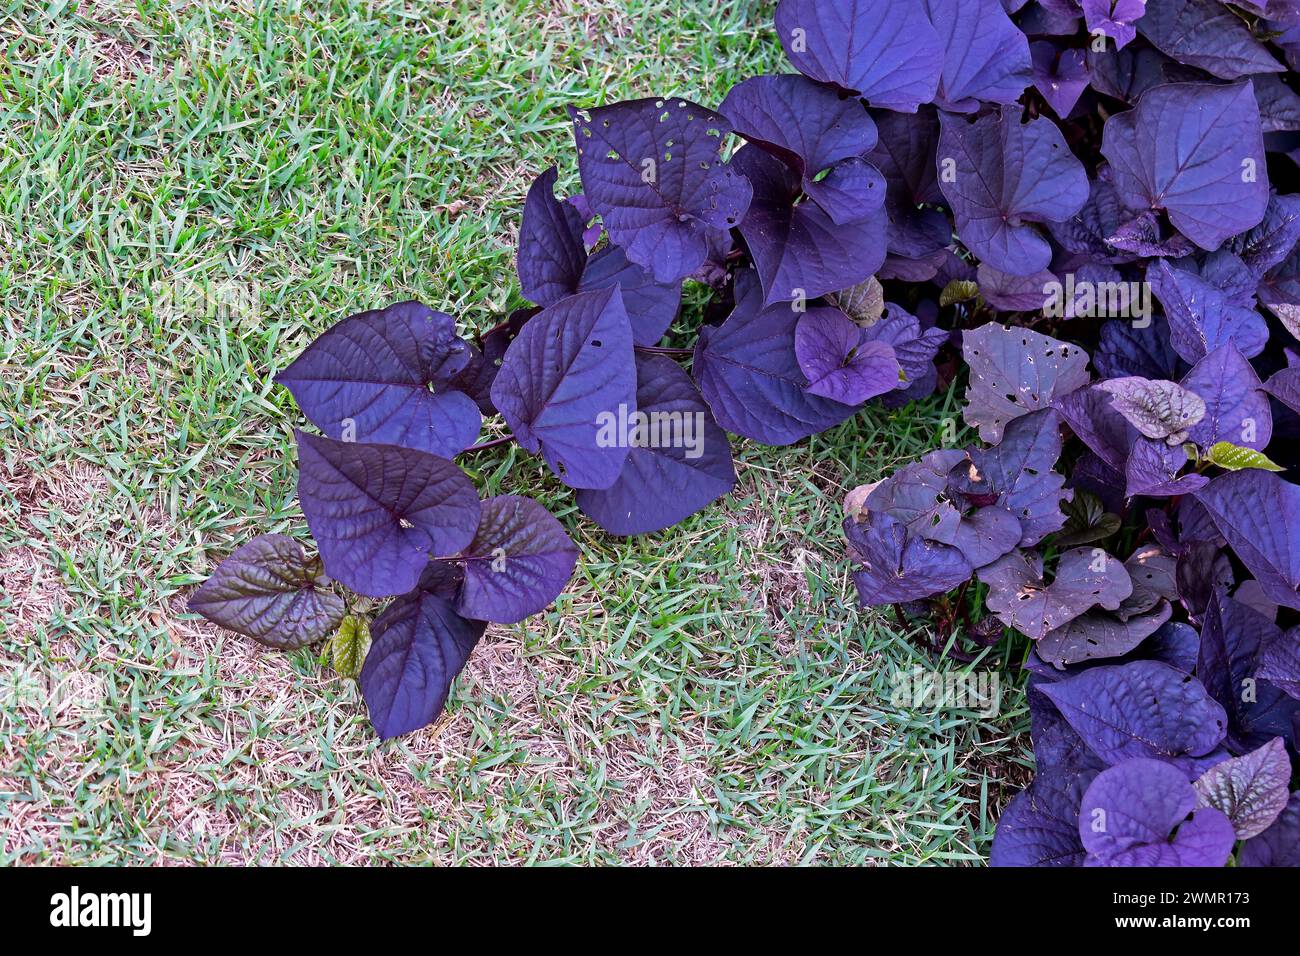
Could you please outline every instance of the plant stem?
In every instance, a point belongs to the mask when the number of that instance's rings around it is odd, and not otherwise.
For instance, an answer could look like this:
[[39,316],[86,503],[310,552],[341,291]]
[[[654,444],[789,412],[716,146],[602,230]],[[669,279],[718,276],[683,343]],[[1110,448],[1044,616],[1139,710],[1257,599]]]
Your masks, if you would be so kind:
[[486,450],[505,445],[515,441],[515,436],[509,435],[504,437],[495,439],[479,444],[477,444],[463,450],[460,454],[468,454]]

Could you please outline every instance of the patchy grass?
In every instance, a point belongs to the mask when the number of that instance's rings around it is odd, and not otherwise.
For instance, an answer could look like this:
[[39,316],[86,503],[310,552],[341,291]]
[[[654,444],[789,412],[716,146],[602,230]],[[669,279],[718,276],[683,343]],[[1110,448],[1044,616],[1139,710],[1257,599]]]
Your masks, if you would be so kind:
[[583,550],[578,576],[554,609],[517,627],[489,629],[438,726],[381,746],[370,732],[354,685],[334,679],[312,651],[272,654],[183,613],[184,597],[219,559],[258,530],[306,531],[295,501],[291,431],[298,413],[270,379],[318,332],[350,312],[415,297],[456,314],[469,332],[518,300],[511,244],[529,178],[556,161],[564,184],[577,181],[563,106],[669,93],[715,104],[738,78],[784,68],[767,3],[547,0],[74,3],[0,0],[0,322],[0,863],[321,862],[974,863],[986,852],[994,811],[1024,774],[1023,702],[1006,693],[1001,717],[901,709],[888,702],[895,677],[926,660],[888,618],[856,610],[838,528],[841,495],[936,443],[952,398],[892,414],[878,410],[791,449],[738,446],[739,487],[731,498],[670,532],[628,542],[601,535],[535,460],[506,449],[467,462],[482,488],[536,494],[559,514]]

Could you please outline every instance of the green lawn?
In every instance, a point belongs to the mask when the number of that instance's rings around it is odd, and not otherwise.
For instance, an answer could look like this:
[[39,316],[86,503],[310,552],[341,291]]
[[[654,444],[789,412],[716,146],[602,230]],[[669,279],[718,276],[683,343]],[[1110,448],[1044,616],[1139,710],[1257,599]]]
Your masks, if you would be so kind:
[[295,498],[291,428],[301,419],[271,378],[317,333],[349,313],[412,297],[456,315],[468,333],[520,300],[512,262],[517,216],[531,177],[556,161],[563,186],[577,183],[564,106],[671,93],[714,105],[739,78],[786,68],[771,26],[772,4],[699,0],[492,0],[70,3],[0,0],[0,373],[0,863],[287,862],[968,863],[985,857],[996,809],[1028,774],[1023,699],[1005,692],[999,718],[891,707],[892,680],[927,659],[888,617],[856,609],[839,527],[842,493],[939,443],[940,420],[955,416],[955,396],[892,414],[875,408],[835,431],[785,450],[737,443],[739,486],[732,497],[672,531],[628,542],[602,535],[534,458],[503,448],[465,462],[484,491],[532,493],[557,512],[583,551],[576,577],[555,607],[519,626],[488,630],[438,726],[380,746],[353,685],[336,679],[312,651],[273,654],[184,613],[185,596],[230,550],[260,531],[306,532]]

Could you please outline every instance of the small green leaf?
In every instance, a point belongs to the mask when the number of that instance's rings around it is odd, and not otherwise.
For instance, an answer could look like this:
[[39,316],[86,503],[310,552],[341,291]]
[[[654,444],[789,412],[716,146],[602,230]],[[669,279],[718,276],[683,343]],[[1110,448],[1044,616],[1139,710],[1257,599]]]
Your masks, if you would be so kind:
[[329,650],[333,668],[338,675],[345,678],[356,679],[360,673],[370,644],[370,627],[367,619],[359,615],[349,614],[344,618],[337,631],[330,640]]
[[955,279],[948,283],[941,293],[940,306],[945,307],[958,303],[975,299],[980,292],[976,281]]
[[1106,512],[1104,506],[1098,497],[1088,492],[1077,491],[1074,500],[1063,507],[1068,517],[1067,522],[1057,540],[1057,544],[1062,547],[1086,544],[1102,540],[1116,533],[1121,525],[1121,519],[1116,515]]
[[1228,442],[1218,442],[1210,448],[1206,454],[1205,459],[1215,465],[1231,471],[1236,471],[1250,468],[1279,472],[1284,470],[1262,453],[1252,449],[1240,447]]

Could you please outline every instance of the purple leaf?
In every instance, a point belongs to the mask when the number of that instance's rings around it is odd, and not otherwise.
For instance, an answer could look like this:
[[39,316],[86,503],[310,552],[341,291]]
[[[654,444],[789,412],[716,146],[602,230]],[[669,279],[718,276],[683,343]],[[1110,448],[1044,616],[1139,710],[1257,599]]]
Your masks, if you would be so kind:
[[1050,298],[1049,291],[1058,283],[1054,274],[1046,270],[1031,276],[1010,276],[995,269],[982,262],[977,271],[977,282],[980,294],[989,305],[1000,311],[1013,311],[1036,312],[1041,311]]
[[[801,187],[798,175],[757,147],[748,146],[738,151],[732,162],[753,184],[753,201],[740,227],[762,281],[766,304],[814,298],[854,286],[873,275],[885,259],[887,216],[882,208],[852,224],[838,224],[829,212],[811,198],[800,199]],[[867,179],[864,190],[875,195],[882,206],[886,192],[883,179]]]
[[579,553],[559,522],[541,505],[526,497],[506,495],[484,500],[477,529],[472,540],[456,560],[464,565],[464,577],[456,602],[456,611],[463,616],[504,624],[515,623],[543,610],[563,591],[571,576]]
[[1251,365],[1231,342],[1216,349],[1200,361],[1183,380],[1183,386],[1200,396],[1205,402],[1206,412],[1203,418],[1189,430],[1189,439],[1205,450],[1218,442],[1224,441],[1261,451],[1269,444],[1272,436],[1272,418],[1268,400]]
[[1125,761],[1098,774],[1085,793],[1080,804],[1079,835],[1089,855],[1088,865],[1119,866],[1224,866],[1235,844],[1231,826],[1217,809],[1194,811],[1197,793],[1178,768],[1156,760],[1138,758]]
[[1067,118],[1090,82],[1084,51],[1072,49],[1059,50],[1051,41],[1035,41],[1031,46],[1034,86],[1061,119]]
[[1099,92],[1129,104],[1135,104],[1148,89],[1165,83],[1164,66],[1171,61],[1158,51],[1142,44],[1119,49],[1108,46],[1104,52],[1098,52],[1090,47],[1087,56],[1092,87]]
[[1054,470],[1062,450],[1059,413],[1049,407],[1018,418],[1009,424],[1000,443],[992,448],[970,450],[967,459],[952,469],[952,486],[968,496],[989,496],[1016,518],[1021,528],[1019,547],[1030,547],[1064,526],[1066,519],[1060,504],[1072,500],[1073,493],[1063,489],[1064,478]]
[[473,484],[452,462],[426,453],[396,446],[339,442],[296,431],[300,466],[297,493],[327,573],[353,590],[374,598],[413,590],[429,557],[453,554],[469,543],[479,519],[479,504]]
[[480,432],[481,416],[472,398],[454,389],[453,382],[472,360],[469,348],[456,334],[453,318],[414,302],[404,302],[382,310],[359,313],[336,324],[305,350],[301,356],[275,378],[290,390],[306,416],[330,437],[351,441],[400,445],[448,458],[473,444]]
[[1209,770],[1195,782],[1199,805],[1216,808],[1228,817],[1238,839],[1248,839],[1259,835],[1270,827],[1288,805],[1291,763],[1283,738],[1277,737],[1250,753],[1222,762]]
[[718,328],[703,327],[696,348],[692,373],[719,424],[727,430],[769,445],[787,445],[840,423],[853,415],[855,408],[807,393],[807,379],[799,368],[794,339],[799,316],[783,303],[761,309],[756,288],[754,293],[739,297],[735,312]]
[[803,190],[811,196],[824,185],[814,178],[850,160],[862,157],[877,144],[876,125],[858,100],[841,98],[834,90],[799,75],[767,75],[745,80],[733,87],[718,110],[730,120],[736,133],[778,159],[800,176]]
[[1014,798],[1004,811],[999,821],[990,853],[989,864],[995,867],[1080,866],[1084,857],[1084,849],[1079,837],[1078,821],[1081,798],[1097,772],[1066,770],[1040,771],[1028,787]]
[[1191,273],[1173,268],[1165,261],[1160,261],[1153,271],[1148,268],[1148,280],[1155,295],[1165,307],[1171,331],[1171,344],[1179,356],[1190,363],[1197,363],[1209,353],[1231,342],[1245,358],[1253,358],[1263,350],[1268,340],[1267,325],[1262,317],[1252,309],[1232,304],[1222,292]]
[[707,259],[709,230],[730,229],[742,220],[750,201],[750,188],[744,177],[722,163],[718,152],[732,128],[721,115],[681,99],[643,99],[596,108],[584,113],[571,109],[584,194],[593,211],[600,216],[612,242],[623,249],[630,261],[650,269],[658,282],[673,282],[691,275]]
[[809,381],[807,392],[848,405],[860,405],[872,398],[897,388],[902,384],[902,371],[892,346],[885,342],[868,340],[863,331],[837,308],[814,308],[798,319],[795,336],[795,349],[800,368]]
[[1111,396],[1095,386],[1076,390],[1056,400],[1055,405],[1073,432],[1106,464],[1117,471],[1125,472],[1129,457],[1139,436],[1136,429],[1111,406]]
[[1132,583],[1123,563],[1107,554],[1102,549],[1078,548],[1066,552],[1060,557],[1054,581],[1050,585],[1044,582],[1042,559],[1019,552],[1008,555],[978,571],[979,579],[990,587],[985,603],[1006,625],[1015,628],[1036,641],[1097,606],[1114,611],[1132,591]]
[[943,45],[920,4],[911,0],[782,0],[776,11],[776,30],[793,65],[804,75],[865,98],[875,106],[906,112],[915,112],[919,105],[933,100],[943,64]]
[[608,532],[618,535],[636,535],[660,530],[681,522],[731,490],[736,478],[727,436],[717,424],[690,377],[671,359],[661,356],[636,356],[638,381],[637,412],[631,420],[610,416],[610,439],[626,442],[631,450],[618,480],[609,489],[580,491],[576,497],[580,508]]
[[529,190],[524,207],[518,243],[517,268],[523,294],[531,301],[544,307],[552,305],[575,292],[588,258],[583,236],[585,219],[572,203],[558,201],[553,193],[558,171],[552,166],[536,178]]
[[942,72],[934,102],[946,111],[969,113],[978,110],[981,101],[1010,104],[1015,102],[1030,83],[1032,70],[1027,39],[1008,17],[997,0],[921,0],[919,5],[925,10],[938,35],[944,50]]
[[1087,353],[1076,347],[1027,329],[1014,329],[991,323],[963,334],[963,354],[970,368],[970,380],[966,394],[967,406],[963,415],[968,424],[978,427],[983,440],[995,444],[1001,440],[1004,427],[1016,418],[1052,405],[1055,400],[1089,384]]
[[1282,638],[1282,632],[1272,621],[1243,604],[1212,589],[1205,610],[1197,673],[1203,684],[1225,709],[1229,719],[1227,746],[1233,753],[1241,754],[1259,746],[1276,736],[1292,738],[1293,722],[1300,713],[1300,703],[1272,684],[1258,682],[1261,659],[1267,647]]
[[1046,634],[1037,644],[1035,650],[1043,661],[1059,668],[1087,661],[1120,657],[1127,654],[1156,632],[1169,620],[1172,610],[1168,602],[1160,601],[1152,611],[1122,620],[1119,616],[1097,611],[1089,612]]
[[1294,411],[1300,412],[1300,368],[1286,368],[1276,373],[1260,388]]
[[1143,95],[1135,110],[1114,115],[1105,124],[1102,153],[1110,162],[1113,182],[1122,201],[1135,211],[1166,210],[1173,227],[1202,248],[1213,251],[1230,237],[1259,225],[1267,207],[1269,188],[1258,110],[1249,81],[1225,86],[1195,83],[1176,83],[1153,88]]
[[1113,186],[1105,180],[1098,179],[1091,182],[1089,198],[1076,214],[1059,222],[1047,222],[1047,228],[1056,242],[1069,252],[1086,257],[1094,264],[1110,264],[1126,262],[1133,258],[1133,254],[1115,250],[1107,240],[1128,221],[1129,215],[1123,206]]
[[1108,321],[1102,326],[1098,349],[1093,358],[1093,363],[1099,375],[1106,379],[1134,375],[1147,378],[1168,379],[1174,376],[1179,358],[1171,346],[1168,326],[1163,318],[1153,319],[1143,328],[1139,328],[1131,321],[1117,319]]
[[1078,213],[1090,197],[1086,173],[1051,120],[1041,117],[1021,125],[1017,115],[1006,112],[986,116],[969,125],[963,118],[942,114],[938,161],[940,186],[954,213],[957,234],[969,250],[992,267],[1011,275],[1034,275],[1050,264],[1052,251],[1046,238],[1028,222],[1064,221]]
[[1135,257],[1180,257],[1192,254],[1196,247],[1194,243],[1180,233],[1171,230],[1156,212],[1145,210],[1122,226],[1105,240],[1111,247],[1131,254]]
[[1281,479],[1274,474],[1255,468],[1219,476],[1197,494],[1197,499],[1209,512],[1214,524],[1272,601],[1293,608],[1300,608],[1300,526],[1300,488]]
[[1040,687],[1099,757],[1111,764],[1135,757],[1166,759],[1186,754],[1199,757],[1212,751],[1224,737],[1228,719],[1222,707],[1210,696],[1200,682],[1163,662],[1137,661],[1121,665],[1094,667],[1074,677]]
[[1251,78],[1261,116],[1262,128],[1265,133],[1300,130],[1300,97],[1275,74],[1257,74]]
[[1286,808],[1274,823],[1265,832],[1243,844],[1238,861],[1239,866],[1258,867],[1300,867],[1300,793],[1292,795]]
[[1154,381],[1139,377],[1123,377],[1099,382],[1095,387],[1112,395],[1111,406],[1147,438],[1164,440],[1170,444],[1180,444],[1186,440],[1188,431],[1205,417],[1206,405],[1199,395],[1171,381]]
[[858,524],[851,518],[844,523],[846,536],[862,561],[863,567],[852,575],[863,605],[869,607],[915,600],[946,592],[968,580],[973,572],[973,567],[958,548],[928,540],[908,533],[904,525],[887,514],[873,515],[868,524]]
[[[1052,669],[1049,677],[1031,676],[1026,691],[1031,718],[1031,736],[1038,772],[1056,770],[1091,771],[1091,776],[1106,766],[1088,747],[1084,741],[1064,719],[1054,705],[1041,691],[1042,684],[1056,680],[1063,675]],[[1077,834],[1077,809],[1071,821],[1071,830]],[[1035,655],[1031,652],[1031,661]]]
[[308,559],[301,544],[286,535],[270,534],[254,538],[227,557],[189,599],[188,609],[222,627],[250,637],[265,645],[282,649],[295,649],[315,642],[331,634],[345,615],[344,601],[330,590],[318,559]]
[[487,626],[484,621],[468,620],[456,613],[450,600],[455,588],[451,570],[430,564],[416,589],[392,602],[372,625],[370,646],[359,679],[371,721],[381,740],[391,739],[433,723],[441,713],[451,685]]
[[948,341],[949,333],[945,328],[931,328],[923,331],[919,319],[892,303],[886,303],[886,313],[881,319],[864,331],[864,337],[869,341],[883,342],[891,345],[908,382],[917,382],[934,370],[933,361],[940,348]]
[[545,310],[527,323],[507,351],[492,389],[492,398],[521,446],[532,452],[540,450],[548,466],[564,482],[573,488],[607,488],[617,479],[627,455],[627,448],[602,448],[597,441],[601,413],[619,414],[620,407],[635,411],[635,371],[631,330],[620,292],[615,288],[603,291],[577,294]]
[[1130,497],[1141,495],[1156,497],[1167,497],[1194,493],[1208,485],[1208,479],[1198,474],[1190,474],[1179,477],[1189,460],[1187,453],[1181,446],[1170,446],[1164,441],[1139,437],[1133,445],[1125,468],[1126,482],[1126,495]]
[[1153,45],[1180,63],[1200,68],[1220,78],[1230,80],[1256,73],[1281,72],[1284,68],[1253,35],[1242,19],[1217,0],[1159,0],[1150,4],[1138,25],[1139,32]]
[[1300,240],[1300,195],[1280,195],[1274,192],[1270,197],[1264,218],[1258,225],[1230,241],[1227,247],[1239,256],[1241,261],[1257,282],[1272,269],[1285,261]]
[[631,327],[634,345],[653,346],[657,344],[678,314],[682,293],[682,282],[661,283],[656,281],[651,273],[628,260],[623,250],[616,246],[608,246],[595,253],[588,259],[576,291],[587,292],[604,290],[617,286],[620,291]]
[[1287,631],[1279,633],[1266,641],[1260,652],[1259,665],[1256,676],[1273,684],[1280,688],[1293,698],[1300,700],[1300,628],[1293,628]]
[[1088,32],[1094,35],[1100,33],[1115,39],[1117,49],[1121,49],[1136,38],[1137,30],[1134,25],[1145,13],[1147,0],[1082,0],[1082,7]]

